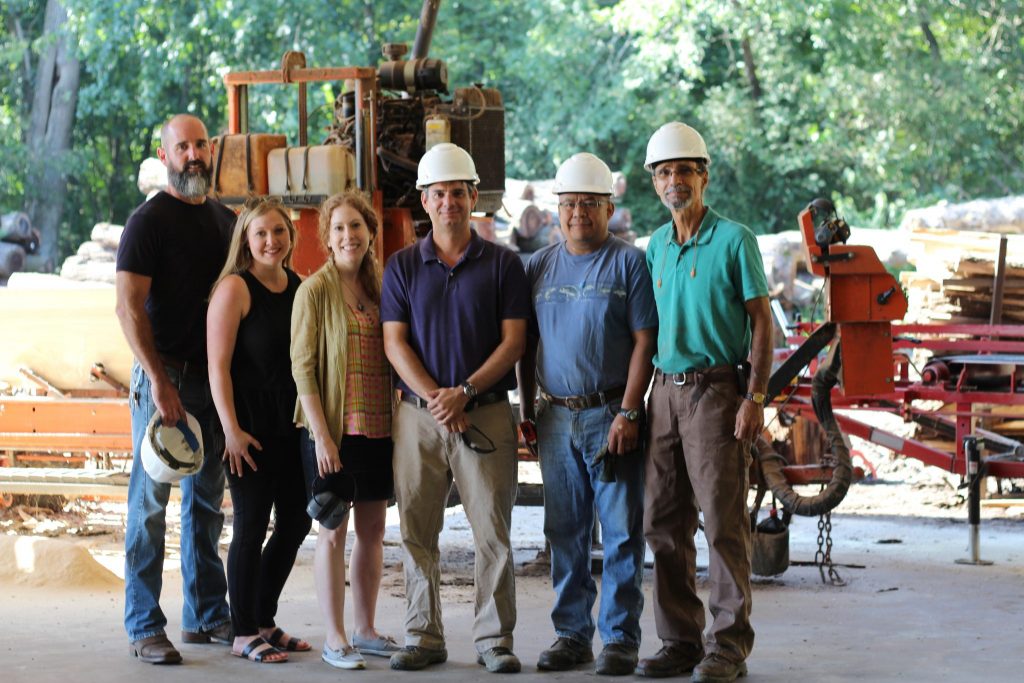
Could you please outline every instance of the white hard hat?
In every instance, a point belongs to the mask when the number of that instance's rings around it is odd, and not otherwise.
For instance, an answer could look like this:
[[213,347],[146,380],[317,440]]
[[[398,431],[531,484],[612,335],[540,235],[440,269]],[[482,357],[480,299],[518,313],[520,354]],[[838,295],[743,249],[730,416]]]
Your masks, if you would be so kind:
[[613,177],[608,166],[598,157],[590,153],[583,152],[574,155],[561,164],[556,174],[553,193],[557,194],[568,193],[584,193],[608,195],[612,195]]
[[709,165],[711,161],[706,145],[701,135],[693,128],[681,122],[670,122],[659,128],[651,137],[648,143],[645,164],[645,170],[653,171],[654,166],[660,162],[677,159],[702,159]]
[[423,155],[419,162],[416,189],[422,190],[433,183],[451,181],[467,181],[476,184],[480,181],[472,158],[464,149],[452,143],[441,143],[434,146]]
[[158,411],[149,422],[141,444],[141,458],[144,469],[154,481],[171,484],[199,471],[203,463],[204,455],[201,428],[197,418],[186,412],[186,418],[171,426],[164,425]]

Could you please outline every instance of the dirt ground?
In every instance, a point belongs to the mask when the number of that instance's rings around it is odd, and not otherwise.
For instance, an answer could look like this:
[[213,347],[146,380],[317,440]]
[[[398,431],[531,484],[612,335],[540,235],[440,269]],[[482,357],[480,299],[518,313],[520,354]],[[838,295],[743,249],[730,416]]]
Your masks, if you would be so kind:
[[[1020,681],[1024,623],[1024,505],[984,506],[980,557],[995,562],[990,566],[964,566],[953,561],[968,556],[966,509],[956,478],[861,443],[854,443],[876,467],[877,481],[855,485],[832,517],[833,559],[844,586],[824,584],[816,566],[793,566],[776,578],[755,577],[753,622],[758,637],[749,661],[749,681]],[[385,659],[369,657],[366,672],[340,672],[321,663],[316,650],[323,644],[322,621],[315,600],[311,571],[314,537],[306,540],[282,600],[278,623],[314,643],[315,652],[295,655],[286,665],[255,665],[230,656],[224,646],[181,645],[185,665],[159,668],[130,659],[122,625],[123,591],[121,582],[123,505],[77,503],[58,514],[23,506],[0,512],[0,655],[4,682],[89,681],[201,681],[222,679],[327,681],[349,676],[379,680],[410,676],[389,670]],[[552,594],[545,567],[532,564],[543,545],[541,509],[517,507],[514,516],[518,617],[515,648],[525,667],[518,680],[592,680],[593,668],[557,674],[536,671],[536,655],[553,640],[549,616]],[[418,674],[417,680],[469,681],[488,676],[476,663],[472,643],[472,537],[460,508],[450,509],[442,538],[444,611],[450,662]],[[392,507],[386,536],[385,573],[378,611],[378,628],[401,639],[404,605],[397,518]],[[173,532],[168,547],[162,604],[169,618],[168,633],[179,644],[181,584]],[[797,518],[791,527],[790,556],[796,562],[813,560],[817,547],[818,519]],[[659,645],[650,609],[644,610],[642,655],[653,653]],[[53,550],[66,542],[89,554]],[[38,562],[32,573],[22,567],[29,556]],[[649,570],[644,583],[649,606],[651,577]],[[705,571],[698,574],[706,600]],[[528,480],[536,474],[523,471],[520,479]],[[111,571],[97,572],[96,562]]]

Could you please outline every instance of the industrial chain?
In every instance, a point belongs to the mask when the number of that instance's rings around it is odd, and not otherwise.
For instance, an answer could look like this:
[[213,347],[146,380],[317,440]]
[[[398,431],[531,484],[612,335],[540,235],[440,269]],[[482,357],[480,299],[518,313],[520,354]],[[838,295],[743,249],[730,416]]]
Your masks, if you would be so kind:
[[839,575],[831,557],[832,544],[831,531],[831,513],[827,512],[819,516],[817,541],[818,546],[815,556],[815,563],[818,567],[823,583],[830,583],[835,586],[842,586],[846,585]]

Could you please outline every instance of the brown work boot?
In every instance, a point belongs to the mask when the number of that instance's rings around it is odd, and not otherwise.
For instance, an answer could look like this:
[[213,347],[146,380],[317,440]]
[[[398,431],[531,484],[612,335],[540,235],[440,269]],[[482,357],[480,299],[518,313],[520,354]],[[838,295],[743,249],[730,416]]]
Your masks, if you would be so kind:
[[178,664],[183,660],[180,654],[169,640],[164,633],[130,642],[130,654],[143,662],[154,664]]
[[654,678],[677,676],[692,671],[696,665],[700,663],[703,657],[703,651],[695,647],[677,644],[664,645],[654,656],[640,660],[635,671],[637,675]]
[[571,669],[580,664],[592,662],[594,658],[592,650],[589,645],[564,637],[559,637],[550,648],[541,652],[537,664],[537,669],[553,671],[563,671]]
[[595,673],[599,675],[617,676],[632,675],[636,669],[638,657],[637,648],[620,643],[610,643],[604,647],[596,661]]
[[734,662],[717,653],[713,653],[706,656],[693,670],[692,681],[696,683],[729,683],[747,674],[747,668],[744,661]]

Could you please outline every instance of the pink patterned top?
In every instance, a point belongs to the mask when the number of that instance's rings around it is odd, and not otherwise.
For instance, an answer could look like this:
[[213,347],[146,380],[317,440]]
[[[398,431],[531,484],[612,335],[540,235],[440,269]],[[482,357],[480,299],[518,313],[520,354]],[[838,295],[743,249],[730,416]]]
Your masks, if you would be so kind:
[[371,306],[367,311],[360,311],[349,305],[345,393],[343,425],[343,433],[363,435],[369,438],[383,438],[391,436],[391,426],[393,397],[390,367],[385,357],[382,331],[378,306]]

